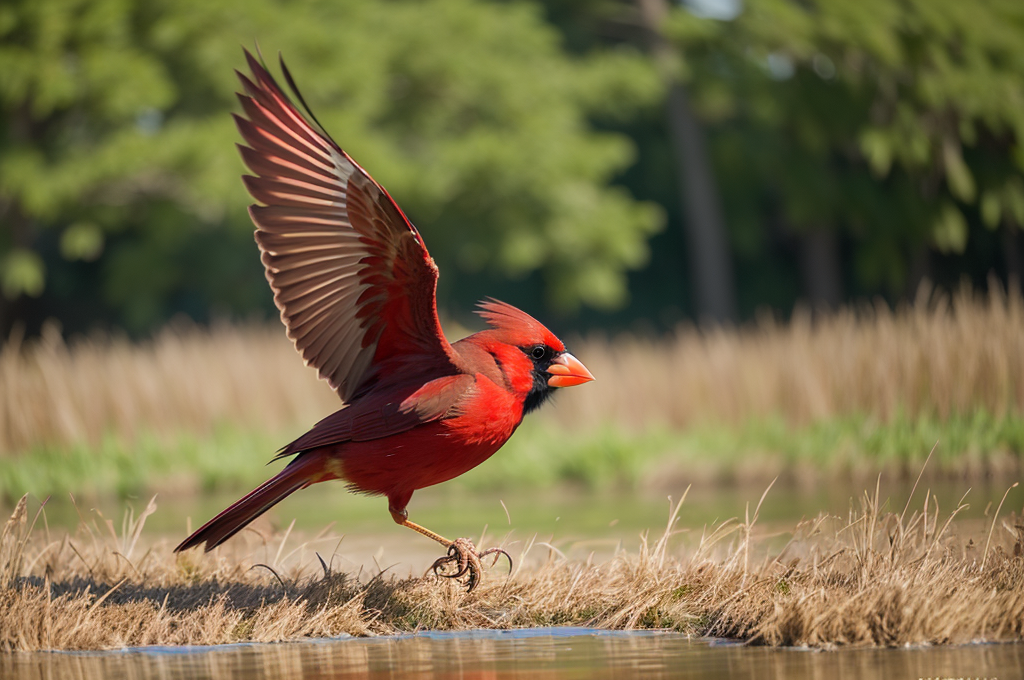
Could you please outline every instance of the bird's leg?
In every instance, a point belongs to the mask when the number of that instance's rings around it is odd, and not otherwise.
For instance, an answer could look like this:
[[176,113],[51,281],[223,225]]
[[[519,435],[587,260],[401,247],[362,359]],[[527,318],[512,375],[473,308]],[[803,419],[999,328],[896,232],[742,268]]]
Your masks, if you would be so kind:
[[[409,520],[407,510],[403,507],[400,511],[393,507],[389,508],[394,521],[440,543],[448,548],[447,554],[437,559],[428,570],[441,577],[450,578],[459,578],[468,573],[467,592],[471,592],[481,581],[483,568],[481,558],[491,555],[495,555],[492,567],[501,556],[505,556],[509,562],[511,573],[513,561],[509,553],[500,548],[491,548],[479,553],[469,538],[461,538],[451,541],[428,529]],[[455,573],[446,573],[443,568],[452,563],[457,567]]]
[[398,512],[391,510],[392,517],[396,523],[411,529],[429,538],[438,542],[447,547],[452,545],[454,542],[449,540],[438,534],[407,519],[407,511]]

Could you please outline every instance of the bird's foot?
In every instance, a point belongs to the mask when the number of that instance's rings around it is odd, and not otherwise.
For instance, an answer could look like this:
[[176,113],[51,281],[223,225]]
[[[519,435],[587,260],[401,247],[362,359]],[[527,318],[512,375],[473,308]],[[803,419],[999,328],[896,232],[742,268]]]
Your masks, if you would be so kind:
[[[437,559],[427,572],[433,571],[436,576],[445,578],[456,579],[468,574],[467,585],[467,592],[471,592],[481,582],[483,566],[481,559],[490,555],[494,555],[493,567],[502,555],[508,559],[511,573],[513,561],[509,553],[500,548],[492,548],[479,552],[468,538],[459,538],[450,544],[447,554]],[[449,574],[449,565],[453,565],[455,570]]]

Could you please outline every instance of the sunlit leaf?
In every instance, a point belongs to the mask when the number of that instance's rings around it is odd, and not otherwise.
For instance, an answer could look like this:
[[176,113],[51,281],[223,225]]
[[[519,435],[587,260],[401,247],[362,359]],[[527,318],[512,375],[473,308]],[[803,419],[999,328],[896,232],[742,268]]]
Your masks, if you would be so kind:
[[963,214],[953,203],[947,203],[943,206],[933,227],[933,239],[936,246],[940,251],[950,253],[962,253],[966,246],[968,234],[968,226]]
[[5,297],[12,300],[23,294],[32,297],[38,297],[44,289],[45,273],[45,268],[42,260],[37,253],[26,249],[14,249],[6,254],[0,261],[0,286]]
[[60,241],[61,254],[69,260],[78,260],[93,261],[99,257],[103,249],[104,238],[102,232],[98,226],[92,223],[84,222],[79,222],[71,225],[62,233]]

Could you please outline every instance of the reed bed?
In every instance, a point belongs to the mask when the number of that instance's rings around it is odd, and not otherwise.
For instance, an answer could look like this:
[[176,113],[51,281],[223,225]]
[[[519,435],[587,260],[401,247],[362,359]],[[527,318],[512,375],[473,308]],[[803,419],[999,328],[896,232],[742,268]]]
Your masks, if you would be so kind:
[[576,624],[609,629],[671,629],[693,635],[731,638],[762,644],[819,647],[965,643],[971,641],[1019,641],[1024,633],[1024,527],[1018,514],[994,512],[984,526],[965,529],[955,518],[964,505],[943,514],[927,493],[916,511],[888,512],[879,507],[877,488],[844,518],[823,516],[799,524],[780,548],[779,535],[767,536],[756,527],[760,504],[740,520],[730,520],[681,537],[675,523],[677,503],[659,539],[643,540],[637,552],[620,551],[608,561],[563,559],[551,546],[534,541],[506,546],[518,559],[511,575],[492,568],[479,588],[468,594],[459,583],[434,577],[412,578],[335,572],[306,545],[286,533],[248,544],[237,540],[209,555],[190,553],[174,557],[165,543],[141,546],[142,525],[153,504],[138,517],[127,516],[120,531],[102,523],[84,524],[77,534],[52,538],[31,523],[25,501],[19,504],[0,537],[0,650],[105,649],[147,645],[184,645],[295,640],[341,635],[374,636],[428,629],[510,628]]
[[797,426],[850,414],[865,415],[884,422],[899,416],[932,416],[940,419],[983,411],[995,416],[1024,413],[1024,299],[1016,288],[1007,295],[994,281],[985,297],[964,287],[951,297],[923,287],[914,304],[892,309],[884,302],[815,316],[805,309],[797,309],[787,324],[765,315],[749,327],[704,329],[684,325],[669,339],[632,336],[585,340],[578,351],[599,379],[592,389],[574,391],[561,400],[560,410],[572,412],[559,420],[591,424],[611,419],[640,430],[654,423],[679,428],[706,420],[738,425],[752,418],[779,417]]
[[[611,422],[633,432],[659,427],[679,430],[695,423],[742,424],[754,418],[775,417],[795,427],[853,413],[885,422],[897,416],[943,418],[983,412],[995,418],[1024,414],[1024,300],[1016,288],[1007,295],[994,284],[986,297],[964,289],[952,296],[924,291],[915,304],[892,310],[883,303],[815,316],[799,309],[787,324],[767,317],[742,328],[699,329],[688,325],[665,337],[630,335],[578,339],[571,346],[599,378],[594,384],[560,395],[558,409],[545,409],[538,417],[592,431]],[[309,425],[338,406],[337,397],[304,366],[277,325],[216,325],[209,329],[174,323],[147,342],[133,343],[121,337],[93,336],[67,344],[55,328],[48,328],[37,343],[8,342],[0,351],[0,455],[15,455],[37,448],[96,443],[111,435],[127,442],[141,434],[207,433],[225,422],[267,433]]]
[[67,344],[56,327],[47,326],[38,341],[23,345],[15,340],[0,348],[0,454],[14,454],[42,446],[67,446],[84,443],[95,444],[111,434],[127,442],[144,433],[173,434],[185,431],[203,435],[226,421],[267,431],[314,419],[337,406],[337,396],[299,359],[280,328],[257,325],[242,326],[216,325],[208,329],[181,322],[169,326],[147,342],[134,343],[122,336],[96,335]]

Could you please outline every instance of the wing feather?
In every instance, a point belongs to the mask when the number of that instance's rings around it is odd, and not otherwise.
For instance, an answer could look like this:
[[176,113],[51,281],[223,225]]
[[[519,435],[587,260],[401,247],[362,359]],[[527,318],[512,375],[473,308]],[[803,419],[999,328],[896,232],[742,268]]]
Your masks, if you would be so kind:
[[475,376],[465,373],[437,378],[417,387],[407,387],[404,393],[384,395],[378,394],[335,412],[319,422],[309,431],[283,448],[277,457],[282,457],[313,448],[342,441],[366,441],[408,430],[422,423],[429,422],[448,416],[471,394],[476,383]]
[[415,360],[421,374],[424,362],[442,373],[456,372],[456,356],[440,330],[435,301],[437,270],[417,231],[385,191],[315,124],[308,121],[290,101],[267,70],[246,50],[251,77],[239,73],[244,93],[239,95],[244,115],[235,115],[236,125],[245,143],[238,146],[243,160],[253,175],[244,177],[246,187],[257,203],[250,208],[263,264],[288,334],[303,357],[348,402],[380,381],[383,367]]

